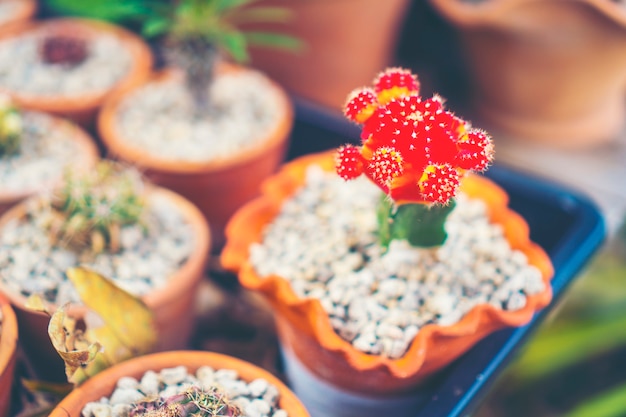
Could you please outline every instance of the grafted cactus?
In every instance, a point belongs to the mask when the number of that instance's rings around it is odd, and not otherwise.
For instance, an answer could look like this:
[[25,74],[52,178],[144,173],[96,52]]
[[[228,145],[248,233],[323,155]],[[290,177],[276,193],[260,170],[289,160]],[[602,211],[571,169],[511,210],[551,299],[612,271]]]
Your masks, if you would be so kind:
[[337,157],[337,173],[347,181],[364,174],[387,194],[379,209],[380,237],[382,245],[386,247],[392,238],[406,239],[415,246],[437,246],[445,242],[446,234],[444,228],[445,219],[452,209],[461,178],[469,171],[484,171],[493,160],[493,146],[490,138],[484,131],[471,128],[470,124],[444,108],[443,98],[437,96],[424,100],[419,94],[420,85],[417,77],[407,70],[393,67],[380,74],[374,81],[373,88],[363,88],[351,93],[345,108],[345,114],[350,120],[363,125],[361,136],[362,146],[347,145],[339,149]]
[[0,94],[0,156],[15,154],[19,151],[22,137],[22,131],[23,127],[21,114],[13,104],[11,100],[8,96]]
[[87,174],[78,174],[71,171],[67,172],[62,186],[56,191],[51,200],[51,210],[48,225],[51,241],[76,248],[90,247],[94,254],[104,251],[117,252],[120,248],[120,231],[122,226],[140,222],[144,209],[143,185],[139,173],[109,161],[101,161],[94,171]]
[[205,390],[195,387],[191,387],[182,393],[173,395],[165,399],[159,398],[155,399],[149,398],[134,404],[128,416],[132,417],[238,417],[243,415],[241,409],[237,406],[229,401],[225,394],[217,388],[213,387]]
[[57,64],[69,66],[76,66],[83,62],[88,57],[88,44],[84,37],[68,34],[51,34],[43,38],[39,46],[39,51],[42,61],[49,64]]

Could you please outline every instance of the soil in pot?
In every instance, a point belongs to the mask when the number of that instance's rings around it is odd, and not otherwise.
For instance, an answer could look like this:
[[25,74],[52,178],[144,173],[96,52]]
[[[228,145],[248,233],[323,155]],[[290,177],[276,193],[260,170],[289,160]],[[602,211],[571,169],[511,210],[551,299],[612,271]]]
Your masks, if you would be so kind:
[[283,157],[292,121],[292,108],[284,92],[262,74],[241,67],[222,67],[210,90],[210,109],[200,114],[194,109],[194,103],[183,82],[182,74],[172,71],[163,73],[141,87],[120,95],[108,102],[101,115],[99,126],[103,141],[113,156],[136,165],[155,183],[170,188],[188,198],[198,206],[205,215],[211,226],[216,247],[221,246],[223,227],[234,210],[257,194],[260,181],[274,171]]
[[[176,351],[140,357],[124,362],[96,376],[76,389],[56,407],[51,416],[93,416],[110,415],[129,416],[132,405],[150,396],[149,401],[170,398],[170,403],[179,401],[172,397],[184,391],[196,396],[199,388],[206,391],[217,387],[218,392],[226,396],[230,414],[224,410],[218,414],[202,414],[207,415],[294,417],[308,417],[308,413],[297,399],[282,382],[264,370],[241,360],[227,356],[208,352]],[[151,408],[153,403],[143,403],[144,407]]]
[[[24,343],[29,359],[40,362],[44,370],[53,368],[52,362],[63,368],[47,337],[48,316],[24,309],[25,298],[32,294],[40,294],[51,307],[70,302],[75,303],[80,300],[64,273],[69,268],[80,265],[90,268],[113,280],[118,286],[143,299],[154,312],[159,338],[157,350],[185,347],[193,330],[195,289],[202,278],[209,250],[208,225],[195,207],[185,199],[167,190],[149,188],[143,196],[144,208],[139,222],[123,225],[118,229],[117,250],[108,249],[95,254],[89,246],[71,246],[65,238],[51,240],[51,225],[59,213],[52,209],[49,200],[43,197],[30,199],[8,211],[0,220],[0,288],[11,297],[29,342]],[[62,379],[63,374],[52,372],[50,378]],[[82,314],[79,308],[76,314]]]
[[515,311],[525,306],[529,296],[546,290],[541,271],[528,263],[526,254],[512,248],[504,235],[502,226],[491,223],[484,202],[461,195],[446,224],[449,239],[437,250],[411,247],[406,241],[393,241],[385,253],[378,245],[376,207],[381,197],[381,190],[366,179],[346,183],[334,174],[313,166],[308,172],[306,182],[302,189],[285,202],[280,213],[266,228],[262,242],[252,245],[250,249],[250,259],[261,278],[276,274],[287,279],[297,297],[318,299],[327,314],[334,331],[360,352],[396,359],[403,358],[421,327],[433,324],[447,326],[456,324],[473,308],[480,304],[489,304],[500,310]]
[[123,29],[100,22],[74,19],[59,19],[35,23],[16,25],[0,33],[0,89],[10,94],[22,107],[67,116],[84,125],[92,121],[96,111],[106,96],[113,91],[138,82],[148,76],[152,61],[149,48],[138,38]]
[[48,189],[60,180],[66,167],[71,166],[75,169],[86,169],[93,166],[98,157],[98,151],[92,139],[81,129],[66,121],[42,113],[25,111],[21,115],[22,135],[20,147],[18,152],[0,156],[0,214],[22,199],[36,192]]

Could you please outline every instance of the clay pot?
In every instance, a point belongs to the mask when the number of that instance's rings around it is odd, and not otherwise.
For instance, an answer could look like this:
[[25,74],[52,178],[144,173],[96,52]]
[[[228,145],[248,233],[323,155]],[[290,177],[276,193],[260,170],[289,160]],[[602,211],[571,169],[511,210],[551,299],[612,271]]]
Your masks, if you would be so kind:
[[[204,275],[210,249],[210,241],[209,228],[203,216],[195,206],[182,197],[168,190],[158,188],[154,188],[149,191],[173,201],[190,225],[195,234],[196,245],[186,261],[169,279],[165,285],[141,297],[144,302],[153,312],[158,334],[158,341],[154,351],[162,351],[187,348],[195,325],[195,301],[197,292]],[[26,300],[24,296],[9,289],[0,281],[0,291],[10,298],[18,319],[21,337],[21,343],[27,357],[41,378],[59,381],[65,380],[63,363],[53,347],[47,332],[49,318],[46,314],[25,308]],[[0,229],[10,221],[25,217],[27,201],[12,208],[0,218]],[[86,310],[81,306],[72,306],[67,313],[76,318],[84,317]],[[54,304],[47,307],[51,313],[55,310]]]
[[397,39],[402,28],[403,18],[410,4],[409,0],[325,0],[303,1],[281,0],[264,0],[254,5],[283,7],[292,11],[293,18],[286,24],[261,24],[250,26],[251,30],[267,30],[294,36],[303,42],[303,50],[295,52],[251,46],[252,66],[258,68],[283,85],[289,91],[313,101],[340,111],[345,102],[345,98],[356,86],[369,84],[373,74],[380,72],[393,62]]
[[[211,226],[212,238],[215,249],[219,249],[224,241],[223,230],[230,216],[243,204],[258,195],[258,191],[262,180],[274,172],[283,159],[288,145],[288,139],[293,123],[294,115],[291,102],[283,90],[277,85],[273,83],[273,93],[281,103],[281,119],[272,130],[265,133],[265,137],[255,146],[219,161],[195,162],[175,160],[152,155],[144,149],[129,144],[118,128],[116,118],[120,106],[126,97],[142,86],[134,86],[124,90],[107,101],[102,110],[98,122],[98,127],[101,138],[110,156],[138,167],[150,181],[158,185],[171,189],[192,201],[203,213]],[[170,70],[154,75],[149,83],[167,82],[176,77],[181,77],[180,73]],[[221,66],[217,71],[249,71],[245,67]]]
[[37,10],[37,0],[17,0],[13,2],[16,7],[11,17],[7,19],[0,23],[0,30],[5,28],[7,26],[29,20],[32,18]]
[[[55,127],[66,130],[70,138],[79,145],[79,150],[72,161],[68,161],[74,169],[86,171],[94,166],[99,158],[98,150],[93,139],[82,129],[69,121],[59,118],[53,118]],[[26,198],[39,192],[42,192],[50,189],[61,180],[63,172],[60,170],[56,178],[51,178],[44,183],[39,185],[36,189],[24,189],[17,191],[13,191],[3,190],[0,185],[0,216],[11,207]]]
[[9,416],[9,407],[10,403],[12,386],[14,377],[14,372],[16,353],[18,338],[18,331],[17,320],[9,302],[1,293],[0,295],[0,310],[2,318],[0,321],[0,415],[5,416]]
[[524,325],[530,321],[535,311],[544,307],[550,302],[552,294],[549,282],[554,272],[549,257],[539,246],[530,241],[528,225],[520,216],[507,208],[507,194],[492,182],[482,177],[471,175],[464,179],[461,190],[472,198],[480,198],[486,203],[491,221],[502,225],[504,233],[512,248],[522,251],[533,265],[541,271],[546,288],[543,292],[529,297],[525,307],[516,311],[504,311],[487,304],[477,306],[457,323],[449,326],[429,325],[422,327],[405,355],[397,360],[368,354],[357,350],[333,330],[328,316],[317,299],[302,299],[295,294],[287,280],[277,275],[261,278],[248,260],[249,247],[252,243],[261,241],[263,229],[278,213],[283,203],[303,184],[307,167],[314,163],[327,171],[334,170],[334,152],[329,152],[300,158],[288,164],[277,174],[264,183],[262,196],[245,206],[234,215],[227,229],[227,242],[221,258],[225,268],[238,272],[242,286],[261,292],[272,305],[277,314],[278,331],[281,342],[288,352],[292,352],[310,373],[341,390],[370,397],[395,396],[414,391],[425,379],[449,364],[490,333],[503,327]]
[[474,105],[476,116],[489,131],[522,139],[538,140],[563,147],[582,147],[594,145],[616,138],[624,125],[626,75],[626,8],[616,2],[601,0],[514,0],[469,2],[457,0],[430,0],[432,6],[460,32],[475,90]]
[[200,366],[209,366],[215,369],[231,369],[237,371],[240,378],[248,382],[258,378],[263,378],[278,389],[280,398],[279,403],[280,407],[286,411],[290,417],[308,417],[309,415],[303,406],[293,393],[278,379],[265,370],[243,361],[229,356],[210,352],[184,351],[177,351],[154,354],[136,358],[119,364],[92,377],[82,385],[73,390],[68,396],[64,398],[52,412],[50,417],[80,417],[82,409],[86,403],[98,400],[104,396],[110,395],[114,390],[118,380],[122,377],[133,377],[139,379],[148,370],[158,371],[164,368],[179,366],[186,366],[189,372],[195,372]]
[[8,90],[0,88],[0,90],[10,95],[19,107],[45,112],[60,116],[66,117],[83,126],[88,127],[93,123],[97,112],[107,97],[116,92],[144,81],[150,74],[153,60],[150,48],[141,38],[122,28],[100,21],[70,18],[64,18],[35,22],[26,22],[14,25],[0,32],[0,42],[5,39],[21,36],[25,34],[35,32],[67,33],[71,34],[80,33],[89,39],[104,33],[113,34],[123,43],[132,56],[132,64],[126,75],[119,80],[112,88],[69,96],[63,96],[37,95]]

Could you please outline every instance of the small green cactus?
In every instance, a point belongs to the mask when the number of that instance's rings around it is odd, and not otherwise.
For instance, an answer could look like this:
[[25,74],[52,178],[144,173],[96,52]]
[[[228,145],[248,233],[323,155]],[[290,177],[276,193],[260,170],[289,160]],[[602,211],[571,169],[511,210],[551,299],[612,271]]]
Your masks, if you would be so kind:
[[52,197],[50,204],[51,214],[48,224],[51,239],[53,243],[81,249],[87,247],[91,248],[92,253],[96,254],[107,250],[114,253],[120,250],[120,232],[122,226],[140,222],[145,205],[142,189],[142,180],[135,170],[126,169],[120,165],[109,161],[101,161],[93,172],[79,176],[70,170],[66,174],[64,184]]
[[22,125],[22,118],[20,113],[14,105],[9,97],[5,95],[0,95],[0,157],[6,155],[11,155],[18,152],[21,144],[23,126]]
[[143,401],[134,404],[129,414],[130,417],[239,417],[243,415],[241,409],[234,404],[230,403],[225,394],[217,388],[213,387],[206,390],[195,387],[191,387],[182,393],[173,395],[164,399],[147,398]]

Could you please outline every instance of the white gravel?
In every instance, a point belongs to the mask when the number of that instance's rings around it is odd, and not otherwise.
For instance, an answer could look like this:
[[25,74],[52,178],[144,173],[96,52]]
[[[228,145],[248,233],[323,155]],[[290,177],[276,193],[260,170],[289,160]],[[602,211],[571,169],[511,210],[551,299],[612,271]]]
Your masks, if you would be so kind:
[[96,402],[87,403],[82,411],[83,417],[128,417],[132,404],[141,400],[147,396],[154,398],[165,398],[183,392],[191,386],[206,389],[213,387],[218,387],[227,395],[229,400],[241,408],[245,417],[288,417],[287,412],[279,408],[279,390],[264,379],[259,378],[248,383],[240,378],[236,370],[222,369],[216,370],[207,366],[200,367],[194,374],[190,374],[185,366],[181,366],[173,368],[166,368],[159,372],[149,371],[144,374],[140,380],[130,377],[125,377],[118,380],[117,387],[110,397],[105,397]]
[[27,220],[14,220],[5,225],[0,231],[0,278],[7,287],[26,296],[36,293],[41,294],[47,300],[57,305],[61,305],[67,302],[79,303],[80,299],[64,273],[68,268],[81,265],[89,267],[110,278],[120,287],[135,295],[142,295],[164,285],[172,274],[186,261],[194,247],[194,233],[174,204],[163,196],[151,195],[148,201],[143,227],[139,225],[123,226],[121,232],[121,250],[116,254],[102,253],[93,257],[86,253],[78,253],[62,247],[51,245],[47,234],[41,223],[44,210],[32,200]]
[[38,47],[46,33],[44,28],[15,38],[11,38],[0,41],[0,88],[24,94],[29,94],[37,96],[75,96],[87,93],[98,93],[108,89],[121,79],[131,68],[132,59],[130,53],[116,36],[106,33],[98,33],[88,44],[88,57],[78,65],[70,66],[59,64],[49,64],[42,61],[39,54]]
[[22,112],[23,136],[20,151],[15,154],[0,156],[0,193],[13,192],[18,192],[23,190],[40,189],[43,185],[61,177],[65,168],[82,155],[78,144],[72,140],[73,133],[71,125],[55,123],[54,119],[44,113]]
[[212,111],[200,118],[194,115],[191,98],[181,80],[171,80],[151,83],[138,90],[124,100],[117,116],[118,128],[128,144],[144,150],[155,156],[167,159],[200,162],[212,161],[231,157],[235,154],[261,145],[267,137],[267,133],[280,122],[279,101],[268,79],[260,73],[252,71],[247,71],[222,75],[216,78],[211,90]]
[[527,295],[543,291],[544,285],[540,271],[533,266],[528,266],[525,254],[510,248],[499,225],[489,223],[483,202],[460,195],[456,207],[447,220],[448,238],[443,246],[434,250],[413,248],[405,241],[393,241],[386,253],[381,253],[376,238],[376,205],[380,197],[380,190],[363,177],[347,183],[333,173],[326,173],[315,166],[308,170],[306,185],[283,205],[281,212],[265,230],[263,243],[250,246],[250,259],[259,275],[264,277],[275,274],[288,279],[297,296],[318,298],[329,315],[331,323],[339,335],[364,352],[398,358],[403,356],[421,327],[427,324],[451,325],[457,322],[477,304],[488,303],[505,310],[515,310],[525,307]]

